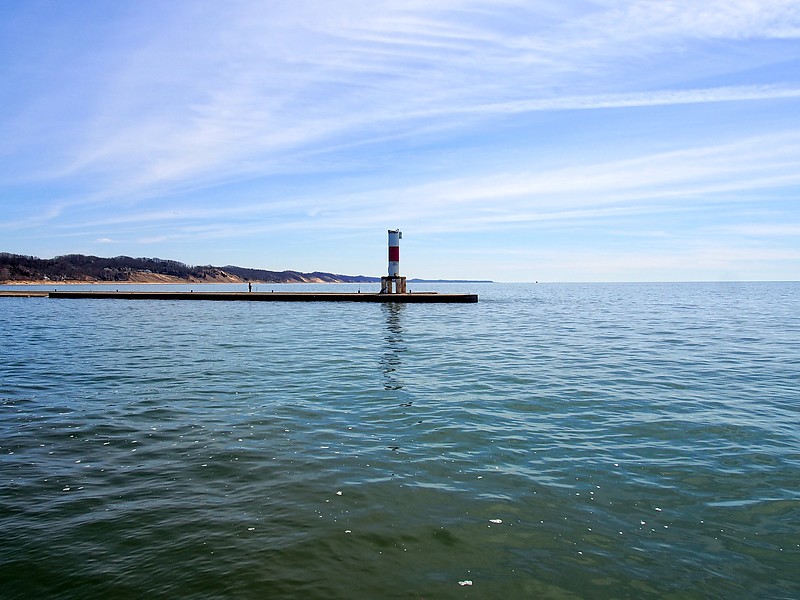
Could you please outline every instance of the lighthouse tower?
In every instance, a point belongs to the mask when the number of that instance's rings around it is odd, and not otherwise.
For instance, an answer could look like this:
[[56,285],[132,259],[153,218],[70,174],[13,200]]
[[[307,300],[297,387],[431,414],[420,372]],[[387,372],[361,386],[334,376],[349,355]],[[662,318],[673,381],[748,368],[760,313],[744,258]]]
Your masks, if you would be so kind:
[[399,276],[399,242],[402,237],[402,232],[399,230],[388,230],[388,276],[381,277],[381,294],[390,294],[395,293],[402,294],[406,294],[406,277]]

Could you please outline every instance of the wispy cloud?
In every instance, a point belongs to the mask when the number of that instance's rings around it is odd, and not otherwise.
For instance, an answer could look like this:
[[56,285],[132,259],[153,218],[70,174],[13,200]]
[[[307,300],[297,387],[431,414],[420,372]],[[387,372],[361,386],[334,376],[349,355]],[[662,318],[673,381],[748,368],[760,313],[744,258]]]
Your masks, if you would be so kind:
[[[631,38],[647,40],[652,53],[662,52],[664,43],[674,44],[675,36],[704,38],[771,37],[791,29],[796,10],[783,1],[742,4],[674,2],[589,3],[579,13],[555,12],[537,3],[442,2],[433,7],[414,3],[300,2],[277,15],[259,3],[236,2],[225,12],[190,10],[172,18],[189,20],[176,37],[156,28],[146,43],[119,56],[113,69],[97,74],[96,110],[73,147],[73,159],[53,172],[59,176],[106,173],[109,194],[137,194],[153,186],[222,179],[298,168],[295,157],[349,140],[364,141],[428,125],[426,121],[536,111],[590,109],[799,97],[800,88],[784,85],[728,86],[615,93],[553,93],[553,85],[582,91],[579,79],[597,72],[613,73],[618,53],[630,51]],[[543,15],[546,27],[536,25]],[[609,91],[619,85],[608,81]]]
[[586,162],[555,169],[542,169],[526,165],[513,170],[471,174],[382,187],[371,186],[367,191],[357,192],[348,188],[326,192],[323,203],[317,195],[296,195],[280,200],[227,203],[181,207],[177,209],[129,209],[57,226],[64,231],[92,228],[124,227],[136,231],[169,227],[171,231],[158,239],[212,239],[255,235],[277,231],[360,230],[382,226],[386,221],[406,223],[419,232],[494,231],[531,224],[564,224],[593,220],[648,215],[678,213],[708,205],[755,202],[752,192],[800,185],[796,161],[800,153],[800,131],[742,139],[735,142],[652,154],[607,162]]
[[729,234],[759,238],[766,237],[788,237],[800,239],[800,217],[797,223],[785,224],[755,224],[728,226],[719,228],[719,231]]
[[[253,0],[238,0],[224,4],[161,4],[151,14],[135,2],[112,14],[86,2],[76,15],[63,14],[49,52],[37,52],[21,33],[2,55],[19,96],[0,108],[0,126],[13,134],[0,138],[0,194],[37,199],[0,217],[3,232],[48,230],[71,237],[85,231],[91,241],[257,238],[268,232],[351,231],[402,222],[431,234],[494,232],[690,212],[721,204],[730,208],[799,184],[800,133],[792,119],[800,94],[795,68],[800,61],[800,9],[795,1],[587,0],[554,3],[536,0],[340,0],[300,0],[280,6]],[[74,42],[88,21],[97,47]],[[47,75],[24,78],[33,69]]]

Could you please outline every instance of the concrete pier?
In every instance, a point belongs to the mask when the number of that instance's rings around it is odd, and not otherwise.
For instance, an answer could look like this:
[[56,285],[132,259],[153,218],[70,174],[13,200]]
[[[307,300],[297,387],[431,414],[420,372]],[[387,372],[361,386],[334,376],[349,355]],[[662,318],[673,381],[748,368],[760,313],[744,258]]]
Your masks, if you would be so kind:
[[248,301],[299,302],[372,302],[397,303],[478,303],[478,294],[443,294],[432,292],[382,294],[378,293],[297,292],[249,292],[167,291],[114,291],[92,290],[90,291],[56,291],[33,293],[29,295],[45,295],[50,298],[67,299],[78,299],[167,300],[179,300]]
[[0,297],[47,297],[50,292],[38,290],[23,290],[0,290]]

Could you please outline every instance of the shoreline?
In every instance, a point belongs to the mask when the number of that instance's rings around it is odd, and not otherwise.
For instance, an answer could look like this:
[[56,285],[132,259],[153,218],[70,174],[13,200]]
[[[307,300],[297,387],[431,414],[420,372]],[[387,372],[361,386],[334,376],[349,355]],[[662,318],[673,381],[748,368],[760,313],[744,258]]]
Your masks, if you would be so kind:
[[[177,281],[82,281],[75,280],[61,281],[38,281],[0,281],[0,285],[5,286],[62,286],[85,285],[187,285],[194,284],[217,285],[236,285],[247,284],[247,282],[229,281],[216,281],[212,282],[194,281],[187,281],[183,280]],[[254,284],[259,282],[250,282]]]
[[[120,281],[92,281],[70,280],[59,281],[49,280],[10,280],[0,281],[0,286],[62,286],[85,285],[189,285],[197,284],[204,285],[245,285],[249,283],[253,285],[266,285],[323,284],[348,284],[354,282],[340,281],[296,281],[282,282],[259,280],[218,280],[214,281],[200,280],[186,280],[182,279],[170,280],[160,280]],[[368,285],[372,282],[358,282],[357,285]],[[375,282],[377,286],[380,282]]]

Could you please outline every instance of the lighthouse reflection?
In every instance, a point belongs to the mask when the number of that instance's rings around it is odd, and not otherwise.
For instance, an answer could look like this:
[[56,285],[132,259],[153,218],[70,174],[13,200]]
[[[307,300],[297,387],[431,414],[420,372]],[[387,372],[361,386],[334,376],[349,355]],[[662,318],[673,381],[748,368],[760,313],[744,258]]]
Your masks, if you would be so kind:
[[386,344],[386,349],[380,361],[384,377],[384,390],[401,390],[403,386],[399,372],[402,354],[407,350],[404,340],[404,332],[402,324],[402,316],[407,307],[402,303],[389,302],[381,304],[386,320],[386,329],[384,337]]

